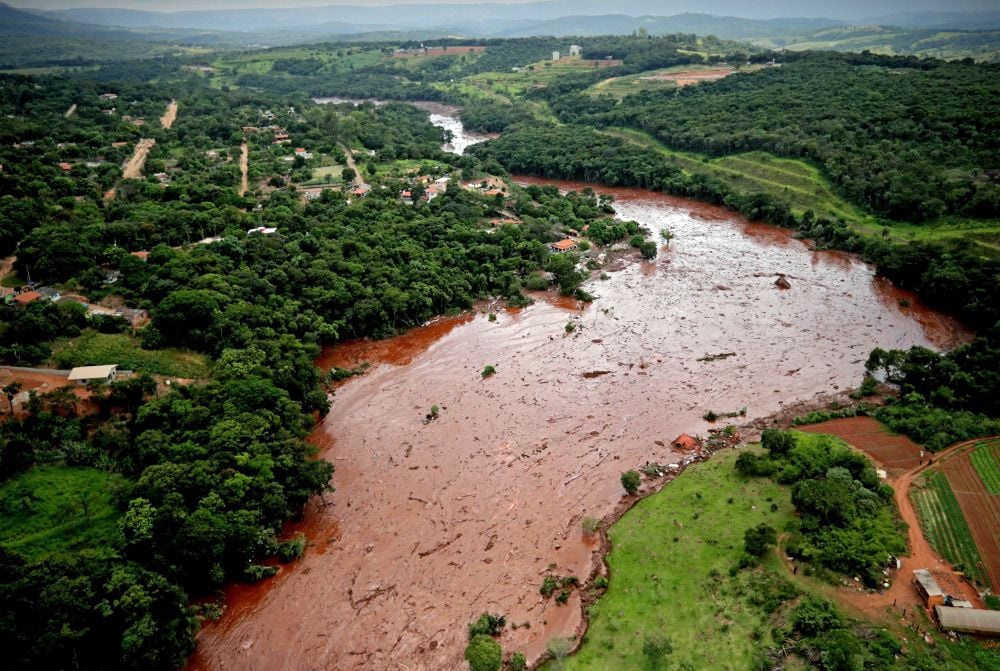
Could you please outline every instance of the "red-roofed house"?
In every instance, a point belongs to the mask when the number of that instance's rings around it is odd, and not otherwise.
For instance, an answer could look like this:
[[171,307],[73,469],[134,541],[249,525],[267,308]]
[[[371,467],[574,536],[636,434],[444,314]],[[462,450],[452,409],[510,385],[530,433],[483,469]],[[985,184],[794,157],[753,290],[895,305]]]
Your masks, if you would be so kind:
[[576,250],[578,246],[575,240],[567,238],[551,244],[548,246],[553,252],[561,253]]
[[14,301],[22,305],[27,305],[43,297],[42,294],[37,291],[28,291],[18,294],[14,299]]
[[60,168],[64,171],[69,171],[73,168],[72,164],[65,162],[60,162],[58,165],[59,169]]

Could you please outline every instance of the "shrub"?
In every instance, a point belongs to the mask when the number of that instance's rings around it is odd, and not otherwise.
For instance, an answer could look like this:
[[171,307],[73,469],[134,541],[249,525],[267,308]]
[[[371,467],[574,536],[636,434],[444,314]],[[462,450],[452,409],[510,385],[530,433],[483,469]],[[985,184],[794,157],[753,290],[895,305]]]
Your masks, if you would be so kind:
[[304,551],[306,543],[306,539],[305,535],[301,533],[297,533],[292,539],[279,543],[277,550],[277,556],[280,561],[284,563],[292,561],[301,557]]
[[777,538],[775,529],[765,524],[761,524],[756,527],[746,530],[744,536],[744,544],[746,552],[751,555],[759,557],[764,555],[768,549],[776,544]]
[[469,665],[471,671],[499,671],[502,663],[502,650],[500,645],[490,636],[483,634],[478,634],[471,639],[465,650],[464,656]]
[[599,530],[601,522],[599,519],[587,516],[583,518],[581,525],[584,533],[589,536],[594,534]]
[[593,586],[598,589],[606,589],[608,586],[608,581],[606,577],[602,575],[598,575],[593,582]]
[[481,377],[484,379],[496,374],[496,368],[492,365],[487,365],[481,373]]
[[479,635],[497,636],[501,634],[503,629],[506,624],[506,618],[502,615],[494,615],[484,612],[478,619],[468,625],[469,636],[470,640]]
[[527,667],[526,659],[523,653],[519,652],[514,652],[511,656],[508,662],[509,671],[524,671]]
[[828,600],[817,597],[808,597],[792,612],[791,621],[794,630],[806,636],[814,636],[820,633],[832,630],[840,627],[842,623],[840,616]]
[[621,474],[620,480],[623,487],[629,496],[636,494],[641,483],[641,476],[636,470],[630,470]]
[[540,588],[540,593],[546,598],[550,597],[558,587],[558,581],[553,575],[547,575],[543,580],[543,582]]

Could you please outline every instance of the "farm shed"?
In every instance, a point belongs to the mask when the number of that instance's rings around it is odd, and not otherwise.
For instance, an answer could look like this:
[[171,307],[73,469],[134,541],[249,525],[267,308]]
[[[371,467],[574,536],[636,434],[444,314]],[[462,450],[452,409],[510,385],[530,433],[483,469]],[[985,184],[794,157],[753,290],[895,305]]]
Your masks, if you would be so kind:
[[917,569],[913,571],[918,590],[924,600],[928,608],[944,605],[944,595],[937,582],[927,569]]
[[990,636],[1000,636],[1000,611],[951,607],[940,605],[934,608],[942,629],[952,631]]
[[87,382],[94,381],[110,382],[114,381],[117,375],[117,365],[98,365],[72,368],[67,380],[76,382],[81,385],[85,385]]

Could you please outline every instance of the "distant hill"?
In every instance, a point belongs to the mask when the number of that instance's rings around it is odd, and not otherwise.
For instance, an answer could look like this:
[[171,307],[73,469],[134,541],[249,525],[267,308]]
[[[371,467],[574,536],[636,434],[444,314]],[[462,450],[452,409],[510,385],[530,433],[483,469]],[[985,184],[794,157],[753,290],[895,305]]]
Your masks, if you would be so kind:
[[798,35],[824,28],[845,25],[839,21],[822,18],[790,18],[766,20],[759,20],[703,14],[687,13],[674,16],[649,16],[633,17],[620,14],[597,16],[567,16],[517,29],[493,34],[504,37],[522,37],[538,35],[566,36],[570,35],[589,36],[607,34],[629,34],[643,27],[651,35],[675,33],[691,33],[701,35],[713,35],[725,39],[750,39],[790,34]]
[[889,26],[838,26],[794,36],[777,36],[772,38],[754,40],[755,45],[770,48],[783,48],[793,50],[826,50],[859,52],[865,50],[885,54],[901,54],[948,59],[971,57],[981,61],[1000,62],[1000,30],[988,30],[970,31],[927,29],[914,30]]
[[1000,29],[1000,11],[978,13],[946,12],[907,12],[871,17],[856,23],[898,26],[906,28],[940,29],[963,30],[993,30]]

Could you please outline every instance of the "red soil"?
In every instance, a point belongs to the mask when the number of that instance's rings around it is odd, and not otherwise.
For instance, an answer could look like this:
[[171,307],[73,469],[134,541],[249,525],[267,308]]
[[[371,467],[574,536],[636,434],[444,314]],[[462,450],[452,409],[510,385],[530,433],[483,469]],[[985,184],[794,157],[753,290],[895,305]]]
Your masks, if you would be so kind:
[[[668,463],[682,459],[667,446],[678,433],[706,434],[703,412],[749,407],[749,420],[768,416],[786,403],[857,383],[865,355],[873,347],[943,346],[964,338],[961,328],[928,330],[913,314],[885,298],[869,267],[851,256],[817,251],[783,231],[746,222],[723,209],[639,190],[594,188],[616,195],[619,215],[657,229],[666,225],[678,236],[655,263],[628,262],[608,279],[586,285],[598,298],[583,310],[567,310],[541,302],[520,311],[499,311],[495,323],[483,316],[442,319],[389,341],[349,343],[323,355],[320,365],[353,366],[367,360],[376,365],[336,390],[332,410],[311,439],[336,468],[334,493],[312,503],[301,527],[311,541],[303,560],[285,567],[276,579],[228,591],[228,613],[203,629],[189,669],[406,669],[412,671],[462,668],[467,623],[484,611],[504,613],[510,622],[532,625],[504,631],[502,646],[537,661],[551,637],[573,635],[583,623],[577,595],[566,608],[542,599],[537,590],[550,561],[562,575],[589,576],[600,559],[593,542],[582,535],[580,519],[610,515],[622,498],[619,473],[649,461]],[[793,289],[779,292],[772,287],[776,270],[789,276]],[[720,351],[738,355],[708,363],[698,359]],[[495,365],[498,373],[485,381],[478,375],[486,364]],[[439,419],[423,423],[432,404],[440,405]],[[596,378],[582,375],[588,371],[610,371]],[[587,184],[555,183],[580,190]]]
[[881,423],[870,417],[854,417],[832,420],[818,424],[796,427],[800,431],[835,435],[865,453],[889,472],[909,470],[919,465],[922,448],[904,435],[894,435]]
[[680,87],[695,84],[704,81],[712,81],[724,78],[732,74],[734,70],[730,68],[720,68],[718,69],[696,70],[659,74],[643,78],[645,79],[659,81],[673,81]]

